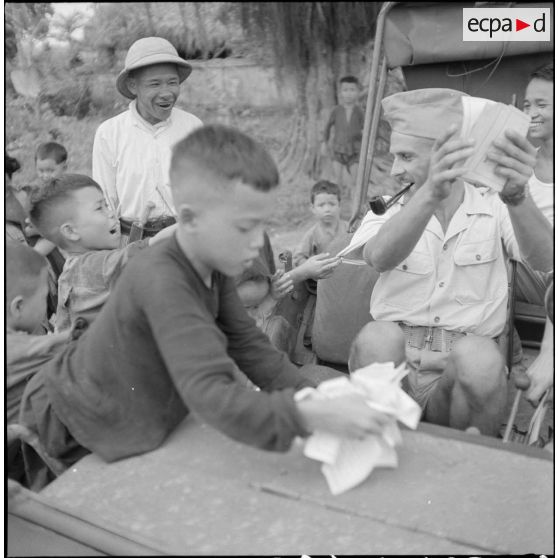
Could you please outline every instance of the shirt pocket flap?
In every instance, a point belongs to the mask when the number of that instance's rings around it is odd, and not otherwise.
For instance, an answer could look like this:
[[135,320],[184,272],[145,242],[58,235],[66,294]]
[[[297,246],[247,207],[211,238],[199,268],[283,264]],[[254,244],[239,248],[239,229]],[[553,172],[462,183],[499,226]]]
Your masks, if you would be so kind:
[[491,240],[493,239],[486,239],[485,241],[479,242],[474,242],[463,244],[457,247],[454,256],[455,265],[462,266],[476,265],[490,262],[496,260],[497,256],[496,243]]
[[427,253],[413,252],[402,262],[396,267],[397,270],[418,275],[426,275],[432,273],[434,267],[432,259]]

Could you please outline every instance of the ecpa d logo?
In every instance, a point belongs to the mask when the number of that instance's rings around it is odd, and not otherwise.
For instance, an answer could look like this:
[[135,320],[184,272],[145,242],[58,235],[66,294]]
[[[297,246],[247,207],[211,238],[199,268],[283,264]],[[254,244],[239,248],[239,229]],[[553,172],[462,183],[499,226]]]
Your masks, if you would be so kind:
[[463,41],[550,41],[551,35],[551,27],[553,23],[550,8],[481,8],[463,8]]

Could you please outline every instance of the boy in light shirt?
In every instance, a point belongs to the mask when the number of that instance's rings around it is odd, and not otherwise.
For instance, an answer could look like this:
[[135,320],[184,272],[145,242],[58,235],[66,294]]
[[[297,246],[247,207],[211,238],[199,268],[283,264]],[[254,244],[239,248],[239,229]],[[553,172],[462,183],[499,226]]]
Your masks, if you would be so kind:
[[58,304],[55,323],[55,331],[63,331],[71,328],[78,317],[83,317],[90,325],[108,298],[123,268],[131,257],[148,246],[170,235],[175,226],[164,229],[154,237],[130,243],[121,249],[121,234],[118,220],[108,206],[99,185],[91,178],[78,174],[66,174],[51,182],[34,201],[30,214],[32,223],[43,236],[65,252],[67,257],[61,274],[58,280]]

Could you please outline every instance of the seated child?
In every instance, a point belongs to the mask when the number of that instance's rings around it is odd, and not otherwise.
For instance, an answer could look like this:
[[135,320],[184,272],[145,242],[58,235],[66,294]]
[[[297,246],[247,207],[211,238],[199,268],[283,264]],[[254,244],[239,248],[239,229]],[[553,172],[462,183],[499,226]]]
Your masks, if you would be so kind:
[[[343,184],[343,169],[345,168],[351,177],[352,182],[350,186],[354,187],[362,137],[362,131],[364,123],[364,112],[358,104],[359,88],[359,80],[354,76],[345,76],[340,79],[339,86],[339,105],[333,108],[324,130],[324,140],[327,146],[327,150],[333,162],[337,177],[337,184]],[[331,138],[332,127],[335,132]]]
[[7,425],[17,422],[21,398],[27,381],[46,362],[52,358],[55,353],[69,337],[69,333],[46,335],[34,335],[35,330],[39,329],[45,317],[48,288],[48,264],[45,258],[24,243],[7,242],[5,249],[6,292],[5,313],[7,330],[6,339],[6,403]]
[[[13,241],[28,244],[40,254],[45,255],[51,251],[53,244],[43,238],[38,244],[35,239],[27,237],[27,228],[29,205],[29,201],[33,190],[32,186],[12,184],[12,174],[20,169],[19,162],[5,153],[5,176],[6,180],[5,197],[5,237],[7,241]],[[56,275],[49,258],[49,290],[47,306],[47,312],[44,325],[45,330],[51,330],[48,319],[56,311],[57,289]]]
[[67,258],[58,281],[58,304],[55,321],[55,331],[69,330],[79,316],[90,324],[107,300],[115,282],[129,259],[140,250],[169,236],[174,228],[169,227],[154,237],[134,242],[120,249],[121,238],[119,221],[108,208],[101,189],[93,179],[81,174],[66,174],[50,182],[34,200],[30,213],[31,221],[43,237],[49,240],[66,253]]
[[[73,458],[67,453],[79,445],[109,461],[149,452],[160,446],[190,412],[213,427],[236,440],[265,450],[286,451],[296,436],[305,436],[317,429],[353,438],[378,431],[385,422],[384,417],[369,407],[360,395],[325,401],[315,398],[294,401],[295,390],[315,384],[282,353],[275,349],[247,315],[239,299],[233,278],[251,265],[263,243],[263,224],[276,207],[275,189],[280,179],[274,162],[262,146],[236,129],[215,125],[197,129],[174,146],[170,169],[171,188],[179,226],[171,239],[152,248],[130,262],[95,322],[77,341],[35,375],[24,394],[20,422],[38,434],[47,454],[71,466]],[[262,391],[255,391],[235,380],[233,371],[236,364]]]
[[12,177],[14,173],[18,171],[21,167],[18,160],[10,156],[5,151],[5,237],[6,241],[10,241],[26,243],[26,238],[23,231],[25,226],[25,211],[17,197],[15,190],[12,183]]
[[317,221],[305,234],[293,257],[293,263],[295,267],[289,274],[294,282],[310,279],[314,281],[308,285],[315,292],[315,281],[329,276],[340,263],[340,258],[330,257],[326,251],[331,242],[339,238],[349,237],[349,233],[347,233],[348,223],[340,219],[340,202],[341,196],[339,187],[335,184],[325,180],[321,180],[312,186],[311,195],[311,210]]
[[264,331],[267,322],[278,300],[284,296],[293,289],[293,283],[290,275],[282,270],[276,270],[273,252],[268,234],[264,230],[264,242],[259,254],[250,267],[242,272],[235,280],[239,297],[248,314],[256,321],[256,325]]

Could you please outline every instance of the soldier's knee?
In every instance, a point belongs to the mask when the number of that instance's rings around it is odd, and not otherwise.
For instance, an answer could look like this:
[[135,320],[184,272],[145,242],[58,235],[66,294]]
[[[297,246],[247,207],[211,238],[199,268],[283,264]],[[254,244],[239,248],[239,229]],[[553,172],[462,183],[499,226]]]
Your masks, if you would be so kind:
[[496,343],[489,338],[471,335],[460,339],[453,347],[450,356],[453,362],[457,382],[469,393],[479,399],[484,399],[491,396],[495,391],[501,389],[502,384],[505,380],[503,358]]
[[352,343],[349,358],[349,370],[353,371],[375,362],[393,362],[396,366],[402,363],[405,359],[405,338],[400,328],[396,323],[380,321],[371,321],[364,326],[356,336]]

